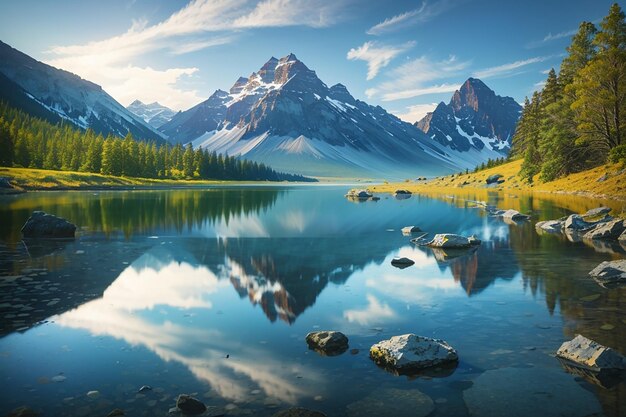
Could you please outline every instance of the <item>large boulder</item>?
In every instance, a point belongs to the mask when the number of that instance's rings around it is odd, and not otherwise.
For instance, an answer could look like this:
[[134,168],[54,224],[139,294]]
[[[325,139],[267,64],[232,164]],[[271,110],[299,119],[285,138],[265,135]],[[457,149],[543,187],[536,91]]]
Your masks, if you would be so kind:
[[549,221],[544,221],[538,222],[535,224],[535,228],[545,232],[552,233],[559,233],[562,231],[564,223],[562,221],[558,220],[547,220]]
[[622,283],[626,283],[626,259],[620,259],[622,260],[606,261],[601,263],[588,274],[595,279],[601,286],[613,286]]
[[320,412],[299,407],[293,407],[288,409],[280,411],[272,415],[272,417],[326,417],[326,415]]
[[76,225],[73,224],[62,218],[40,211],[34,211],[21,230],[24,238],[73,238],[75,235]]
[[207,410],[206,406],[202,402],[195,398],[189,395],[185,394],[180,394],[177,399],[176,404],[177,408],[180,409],[183,414],[192,415],[202,414]]
[[472,242],[466,237],[460,235],[454,234],[436,234],[432,240],[425,243],[425,246],[428,246],[436,248],[466,248],[471,246]]
[[336,331],[319,331],[308,333],[306,337],[306,341],[310,348],[325,356],[335,356],[345,352],[348,348],[348,338],[343,333]]
[[394,336],[387,340],[382,341],[374,345],[370,349],[370,358],[379,365],[392,368],[401,371],[412,371],[427,368],[434,366],[458,361],[458,356],[456,350],[443,340],[429,338],[412,334],[404,334],[406,335]]
[[501,183],[505,181],[500,179],[503,178],[503,175],[499,174],[493,174],[486,178],[486,183],[488,184]]
[[586,222],[581,215],[575,214],[571,214],[573,215],[568,216],[564,224],[564,228],[577,231],[583,231],[588,230],[594,227],[596,223]]
[[531,217],[528,215],[523,214],[517,211],[517,210],[510,209],[503,212],[501,216],[505,219],[507,219],[515,221],[520,221],[529,220]]
[[583,237],[586,239],[598,239],[617,240],[624,231],[626,231],[626,220],[617,219],[608,222],[604,222],[595,226],[595,227],[587,232]]
[[624,357],[616,351],[611,348],[602,345],[581,335],[579,335],[570,341],[564,342],[557,351],[557,357],[567,360],[585,368],[597,371],[611,369],[620,370],[626,368],[626,362]]

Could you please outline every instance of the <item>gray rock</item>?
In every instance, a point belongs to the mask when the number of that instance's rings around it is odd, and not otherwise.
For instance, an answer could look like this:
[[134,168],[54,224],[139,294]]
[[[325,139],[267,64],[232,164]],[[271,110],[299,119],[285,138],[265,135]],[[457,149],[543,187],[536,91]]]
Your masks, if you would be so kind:
[[589,230],[583,237],[586,239],[600,239],[617,240],[624,231],[626,231],[626,220],[617,219],[612,221],[607,222],[596,225],[593,229]]
[[468,242],[469,242],[471,246],[477,246],[481,244],[482,242],[477,236],[473,235],[472,235],[468,238]]
[[466,248],[471,246],[470,240],[466,237],[460,235],[452,234],[436,234],[432,240],[428,242],[424,243],[424,245],[436,248]]
[[42,211],[34,211],[21,230],[24,238],[73,238],[75,234],[76,226],[66,220],[44,212]]
[[402,189],[397,189],[394,194],[399,195],[397,194],[406,195],[412,195],[412,192],[408,190]]
[[374,345],[370,349],[370,358],[379,365],[395,369],[408,371],[421,369],[452,362],[458,361],[458,356],[456,351],[449,345],[445,341],[411,334],[404,334],[406,335],[394,336],[387,340],[382,341]]
[[138,392],[141,393],[145,391],[151,391],[152,389],[152,387],[147,385],[143,385],[143,386],[139,388]]
[[563,227],[563,222],[558,220],[547,220],[549,221],[544,221],[538,222],[535,224],[535,228],[550,233],[559,233],[562,231]]
[[303,408],[297,407],[293,407],[286,410],[281,411],[272,415],[272,417],[326,417],[326,415],[320,412]]
[[14,188],[13,186],[10,182],[9,178],[4,177],[0,177],[0,188],[5,189],[10,189]]
[[124,416],[125,414],[123,410],[118,408],[117,408],[113,410],[108,414],[107,413],[107,417],[115,417]]
[[586,222],[581,215],[575,214],[571,214],[566,220],[564,224],[564,228],[579,231],[583,231],[588,230],[594,227],[595,223]]
[[587,212],[582,215],[582,217],[591,218],[600,216],[606,214],[608,214],[612,209],[608,207],[601,206],[593,209],[588,210]]
[[626,259],[621,259],[623,260],[607,261],[601,263],[588,274],[602,286],[612,286],[621,283],[626,283]]
[[194,415],[201,414],[205,412],[207,408],[202,402],[197,399],[186,394],[180,394],[177,399],[176,404],[177,408],[180,409],[183,414]]
[[486,183],[489,184],[500,183],[505,181],[503,181],[499,180],[504,176],[500,174],[495,174],[490,176],[486,179]]
[[600,371],[604,369],[614,369],[618,370],[626,368],[626,362],[624,357],[611,348],[602,345],[579,334],[573,339],[562,344],[556,353],[557,357],[565,359],[585,368],[596,371]]
[[362,199],[366,199],[370,198],[374,195],[368,191],[370,190],[358,189],[352,189],[344,196],[350,198]]
[[485,372],[476,379],[471,387],[463,392],[463,397],[471,416],[492,417],[527,417],[531,416],[554,417],[580,417],[587,416],[602,412],[602,408],[594,394],[584,389],[569,375],[559,370],[554,370],[543,368],[502,368]]
[[415,226],[406,226],[401,229],[402,233],[406,235],[411,235],[409,234],[415,233],[422,232],[422,231],[419,227]]
[[328,356],[335,356],[345,352],[348,348],[348,338],[343,333],[335,331],[319,331],[308,333],[306,337],[306,341],[310,348],[313,349],[319,353]]
[[431,398],[427,395],[416,389],[404,389],[389,388],[385,389],[378,389],[368,396],[347,406],[347,416],[352,417],[372,416],[381,417],[396,417],[400,416],[423,417],[427,416],[433,412],[435,407]]
[[399,268],[403,269],[412,265],[416,262],[408,258],[404,257],[401,258],[393,258],[391,262],[392,265]]
[[517,210],[510,209],[505,211],[501,214],[504,219],[509,219],[515,221],[520,221],[529,220],[531,217],[528,215],[522,214],[517,211]]

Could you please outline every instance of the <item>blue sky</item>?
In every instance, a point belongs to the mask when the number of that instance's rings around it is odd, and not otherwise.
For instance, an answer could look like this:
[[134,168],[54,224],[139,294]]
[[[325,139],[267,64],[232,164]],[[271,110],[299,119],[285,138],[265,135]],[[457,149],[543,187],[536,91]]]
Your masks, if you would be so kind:
[[75,0],[55,1],[21,0],[3,3],[0,15],[0,40],[42,61],[75,73],[98,84],[124,105],[137,98],[145,102],[158,101],[177,110],[186,109],[205,99],[217,88],[228,89],[240,75],[248,76],[272,56],[280,57],[293,52],[327,84],[343,83],[356,98],[381,106],[408,121],[415,121],[440,101],[448,101],[453,91],[469,76],[479,77],[499,94],[511,96],[520,102],[540,86],[550,68],[557,68],[572,35],[582,20],[598,22],[606,15],[612,1],[602,0],[442,0],[414,1],[312,0],[163,0],[112,0],[106,1]]

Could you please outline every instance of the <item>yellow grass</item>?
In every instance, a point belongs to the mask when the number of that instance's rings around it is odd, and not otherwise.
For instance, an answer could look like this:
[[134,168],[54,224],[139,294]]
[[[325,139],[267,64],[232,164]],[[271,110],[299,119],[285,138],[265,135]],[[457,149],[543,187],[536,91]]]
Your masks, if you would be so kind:
[[[535,178],[534,185],[530,185],[519,176],[522,160],[516,160],[499,166],[474,173],[441,177],[426,181],[413,181],[398,183],[391,183],[368,187],[375,192],[389,193],[399,189],[405,189],[418,193],[430,193],[465,194],[469,191],[475,192],[504,191],[515,193],[546,193],[578,195],[602,199],[626,200],[626,168],[620,164],[608,164],[546,183],[541,183],[538,177]],[[486,187],[486,178],[495,174],[503,175],[504,182],[496,187]],[[599,178],[606,174],[608,178],[604,181],[598,182]]]
[[0,177],[8,177],[13,185],[18,189],[27,190],[52,190],[75,189],[111,188],[156,187],[184,187],[212,185],[231,182],[221,181],[191,180],[152,179],[128,177],[121,177],[91,173],[23,168],[11,168],[1,167],[0,172]]

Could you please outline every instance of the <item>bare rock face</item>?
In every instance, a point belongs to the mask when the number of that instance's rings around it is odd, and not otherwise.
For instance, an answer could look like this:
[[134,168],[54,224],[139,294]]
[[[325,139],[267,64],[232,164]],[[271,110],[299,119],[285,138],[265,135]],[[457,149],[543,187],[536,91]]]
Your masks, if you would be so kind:
[[579,335],[570,341],[564,342],[557,352],[557,357],[565,359],[578,365],[595,371],[599,371],[607,369],[615,369],[617,370],[626,368],[626,362],[623,356],[611,348],[602,345],[581,335]]
[[617,219],[612,221],[606,222],[598,225],[594,228],[588,231],[583,237],[586,239],[598,239],[617,240],[624,231],[626,231],[626,220]]
[[308,333],[306,337],[306,341],[310,348],[313,349],[319,353],[328,356],[335,356],[345,352],[348,348],[348,338],[343,333],[335,331],[319,331]]
[[427,368],[438,365],[458,361],[458,356],[456,350],[443,340],[438,339],[434,339],[413,334],[404,334],[406,335],[395,336],[388,340],[381,341],[370,348],[370,358],[379,365],[405,371],[416,370]]
[[623,260],[607,261],[603,262],[591,271],[588,274],[602,286],[610,286],[622,283],[626,283],[626,259],[621,259]]
[[75,235],[76,225],[73,224],[62,218],[40,211],[34,211],[31,216],[24,225],[21,230],[24,238],[73,238]]
[[194,415],[201,414],[205,412],[207,408],[202,402],[191,396],[186,394],[182,394],[178,396],[176,404],[177,408],[181,410],[182,413],[188,415]]

